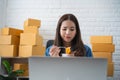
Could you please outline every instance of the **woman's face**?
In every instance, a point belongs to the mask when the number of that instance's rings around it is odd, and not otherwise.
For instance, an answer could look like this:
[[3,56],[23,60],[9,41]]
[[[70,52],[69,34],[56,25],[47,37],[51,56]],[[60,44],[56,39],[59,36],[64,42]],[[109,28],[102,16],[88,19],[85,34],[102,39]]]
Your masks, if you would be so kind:
[[70,20],[66,20],[62,22],[60,30],[60,34],[62,38],[65,42],[71,42],[75,36],[76,34],[76,27],[74,22]]

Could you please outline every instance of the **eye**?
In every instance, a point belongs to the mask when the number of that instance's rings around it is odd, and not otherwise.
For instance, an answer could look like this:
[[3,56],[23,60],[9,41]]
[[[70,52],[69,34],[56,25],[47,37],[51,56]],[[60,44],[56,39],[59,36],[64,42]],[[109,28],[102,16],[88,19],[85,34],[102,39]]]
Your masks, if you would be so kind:
[[74,31],[76,29],[71,29],[69,30]]
[[65,31],[68,29],[64,28],[61,30]]

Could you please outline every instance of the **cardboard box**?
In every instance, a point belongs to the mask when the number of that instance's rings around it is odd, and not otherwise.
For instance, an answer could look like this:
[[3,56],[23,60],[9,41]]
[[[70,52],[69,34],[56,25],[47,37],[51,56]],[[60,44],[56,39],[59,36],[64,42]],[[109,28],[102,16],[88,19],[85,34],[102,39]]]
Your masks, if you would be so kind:
[[28,64],[25,64],[15,63],[13,69],[14,70],[24,70],[24,73],[20,75],[17,76],[29,76],[29,72],[27,71],[29,71],[28,66]]
[[107,58],[109,64],[110,63],[112,62],[112,53],[108,52],[91,52],[93,53],[93,57],[98,58]]
[[34,33],[22,33],[20,36],[20,45],[42,45],[43,44],[43,40],[42,36],[39,35]]
[[1,31],[1,27],[0,30],[0,36],[2,32]]
[[115,45],[113,44],[99,44],[95,43],[97,44],[92,44],[92,51],[95,52],[112,52],[110,53],[114,52],[115,48]]
[[32,19],[30,18],[24,22],[24,26],[35,26],[39,28],[41,25],[41,21],[36,19]]
[[23,70],[27,70],[28,68],[28,64],[19,63],[15,63],[13,68],[15,68],[12,70],[19,70],[19,69]]
[[114,63],[108,63],[107,76],[112,77],[113,77],[114,73]]
[[39,28],[38,28],[35,26],[24,26],[24,33],[34,33],[39,34]]
[[42,46],[42,52],[44,57],[45,50],[46,52],[46,47],[44,46]]
[[22,75],[19,76],[29,76],[29,70],[25,70],[24,74]]
[[90,37],[90,41],[93,45],[93,43],[107,43],[112,44],[113,42],[113,37],[111,36],[92,36]]
[[11,35],[0,35],[0,44],[6,44],[15,45],[19,45],[20,39],[20,37]]
[[14,57],[18,56],[18,47],[14,45],[0,45],[0,56],[5,57]]
[[37,56],[44,56],[43,50],[43,46],[37,46],[27,45],[25,46],[19,46],[19,57],[24,57]]
[[11,35],[20,36],[21,33],[23,33],[23,30],[13,28],[5,27],[3,28],[2,29],[1,33],[2,31],[2,35]]

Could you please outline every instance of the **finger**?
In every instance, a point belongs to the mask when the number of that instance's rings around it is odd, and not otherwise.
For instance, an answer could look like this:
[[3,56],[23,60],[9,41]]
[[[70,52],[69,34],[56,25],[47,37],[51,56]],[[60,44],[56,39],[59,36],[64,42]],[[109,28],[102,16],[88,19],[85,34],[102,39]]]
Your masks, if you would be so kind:
[[56,49],[58,50],[53,50],[55,51],[51,53],[51,56],[57,56],[55,57],[59,56],[60,49]]
[[55,51],[53,50],[60,49],[56,46],[52,46],[52,49],[51,47],[50,52]]

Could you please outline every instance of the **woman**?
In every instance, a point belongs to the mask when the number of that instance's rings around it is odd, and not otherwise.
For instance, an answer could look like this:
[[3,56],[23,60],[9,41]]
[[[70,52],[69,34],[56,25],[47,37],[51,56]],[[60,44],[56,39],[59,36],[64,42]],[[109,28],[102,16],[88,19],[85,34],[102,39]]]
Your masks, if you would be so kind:
[[46,54],[45,52],[46,56],[58,57],[61,56],[61,48],[59,47],[71,47],[71,52],[69,53],[75,55],[73,56],[88,57],[92,57],[92,53],[90,48],[86,45],[85,46],[81,38],[81,34],[78,21],[76,17],[72,14],[64,14],[59,20],[57,25],[56,34],[54,42],[54,45],[51,46],[46,49]]

